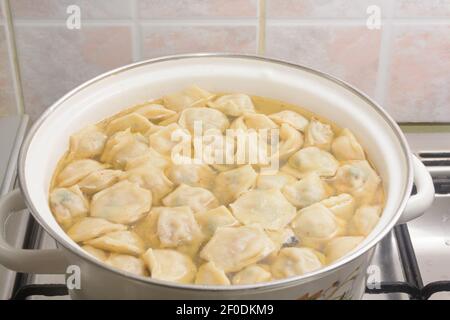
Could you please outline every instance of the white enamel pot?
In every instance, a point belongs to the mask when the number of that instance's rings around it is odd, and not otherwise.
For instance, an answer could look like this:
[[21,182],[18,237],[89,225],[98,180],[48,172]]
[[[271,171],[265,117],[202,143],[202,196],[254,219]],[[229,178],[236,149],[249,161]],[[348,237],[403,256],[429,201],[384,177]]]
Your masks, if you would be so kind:
[[[0,263],[13,270],[31,273],[65,273],[68,266],[75,265],[81,269],[81,288],[69,290],[73,298],[164,299],[252,299],[347,298],[360,299],[364,291],[366,272],[375,246],[396,224],[408,221],[420,215],[431,205],[434,197],[434,190],[431,178],[424,166],[411,154],[404,136],[396,124],[385,111],[365,95],[344,82],[314,70],[293,64],[252,56],[213,54],[197,54],[161,58],[137,63],[114,70],[85,83],[67,94],[49,108],[33,126],[22,147],[19,160],[20,190],[14,190],[0,200]],[[133,275],[114,269],[96,260],[85,252],[65,234],[53,217],[48,204],[48,196],[50,181],[57,162],[68,147],[69,135],[89,124],[93,124],[129,106],[162,96],[181,89],[191,84],[196,84],[211,91],[222,92],[239,92],[273,98],[304,107],[344,127],[351,129],[363,145],[382,178],[386,194],[386,204],[382,217],[374,230],[356,250],[330,266],[309,274],[264,284],[221,287],[216,286],[181,285]],[[42,227],[56,240],[59,250],[22,250],[13,248],[4,241],[4,225],[8,215],[16,210],[28,208]],[[410,196],[414,180],[417,188],[417,194]]]

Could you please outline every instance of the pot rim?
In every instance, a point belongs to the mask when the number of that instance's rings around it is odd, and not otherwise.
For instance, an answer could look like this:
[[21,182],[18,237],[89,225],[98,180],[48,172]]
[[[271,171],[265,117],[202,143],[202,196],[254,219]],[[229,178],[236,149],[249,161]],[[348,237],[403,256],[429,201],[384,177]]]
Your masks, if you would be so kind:
[[[141,61],[123,66],[104,73],[78,86],[67,93],[48,108],[33,125],[28,132],[20,149],[18,161],[19,187],[33,216],[46,231],[57,241],[58,247],[61,245],[70,252],[102,269],[141,283],[151,284],[172,289],[193,290],[206,292],[211,291],[235,292],[275,290],[280,287],[289,287],[323,278],[367,253],[394,227],[406,206],[412,188],[414,175],[412,166],[411,153],[406,138],[398,125],[384,109],[365,94],[348,83],[327,73],[297,64],[280,60],[253,55],[225,53],[193,53],[165,56]],[[268,282],[255,284],[226,286],[212,285],[182,284],[135,275],[112,267],[102,262],[81,250],[77,250],[73,245],[64,239],[54,230],[45,221],[38,213],[32,202],[24,182],[25,178],[25,163],[28,149],[35,134],[49,115],[62,105],[65,101],[85,88],[97,82],[125,71],[145,65],[173,60],[188,59],[197,59],[200,58],[222,58],[255,60],[282,65],[311,73],[331,81],[346,89],[365,101],[380,114],[394,132],[407,159],[407,182],[402,193],[402,199],[397,208],[395,213],[385,228],[378,233],[373,239],[362,247],[329,266],[307,274]]]

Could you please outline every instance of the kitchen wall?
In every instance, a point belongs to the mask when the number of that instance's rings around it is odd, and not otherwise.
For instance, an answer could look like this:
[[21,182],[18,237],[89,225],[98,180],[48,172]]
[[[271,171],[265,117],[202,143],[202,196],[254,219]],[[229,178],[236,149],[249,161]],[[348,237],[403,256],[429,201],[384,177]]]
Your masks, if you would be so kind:
[[[148,58],[177,53],[214,51],[257,54],[278,58],[313,67],[340,77],[357,86],[380,103],[400,122],[450,122],[450,0],[204,0],[24,0],[0,0],[0,115],[27,112],[34,120],[56,99],[72,88],[94,76],[121,65]],[[76,26],[76,8],[80,9],[80,29],[70,27]]]

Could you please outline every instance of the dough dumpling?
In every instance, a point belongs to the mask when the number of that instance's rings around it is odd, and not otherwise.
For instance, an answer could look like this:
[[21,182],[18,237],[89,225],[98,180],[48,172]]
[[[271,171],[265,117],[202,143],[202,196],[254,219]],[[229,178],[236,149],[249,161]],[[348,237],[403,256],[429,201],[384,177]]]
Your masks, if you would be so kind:
[[199,267],[195,280],[195,284],[210,285],[230,285],[230,282],[224,271],[216,267],[213,262],[207,262]]
[[280,128],[279,135],[280,140],[278,148],[277,156],[279,156],[280,160],[284,160],[292,155],[302,147],[303,143],[303,135],[298,131],[291,126],[287,124],[282,124]]
[[52,191],[50,195],[50,200],[49,200],[51,209],[57,221],[64,229],[68,229],[70,227],[76,222],[82,218],[87,216],[89,208],[89,204],[77,185],[67,188],[57,188]]
[[166,172],[168,177],[172,183],[176,185],[185,184],[194,187],[199,187],[203,188],[210,189],[214,183],[215,175],[214,171],[207,165],[203,164],[179,164],[177,165],[173,165],[167,168]]
[[154,149],[153,148],[149,148],[146,152],[146,153],[141,156],[132,158],[127,160],[125,168],[126,170],[130,170],[139,166],[148,164],[161,169],[165,169],[170,163],[169,159],[166,157],[162,155]]
[[175,93],[164,96],[163,99],[164,105],[168,108],[177,112],[181,111],[187,108],[194,107],[205,107],[207,102],[213,98],[214,98],[214,94],[210,93],[207,91],[198,87],[194,85],[187,88],[180,92]]
[[89,195],[100,191],[111,186],[119,181],[120,177],[124,174],[123,171],[119,170],[104,169],[102,170],[94,171],[80,181],[78,185],[83,192]]
[[109,254],[103,250],[95,248],[91,246],[87,245],[83,245],[81,248],[92,256],[105,263],[109,256]]
[[290,174],[298,178],[301,178],[310,173],[314,172],[323,177],[329,177],[334,176],[339,166],[339,162],[328,152],[315,147],[307,147],[298,151],[290,157],[287,164],[282,169],[283,172]]
[[320,178],[316,173],[311,173],[300,180],[289,184],[287,184],[283,187],[282,192],[288,201],[294,205],[299,208],[303,208],[320,201],[330,196],[333,190],[323,181]]
[[237,117],[242,115],[245,113],[251,113],[255,112],[254,105],[249,95],[243,94],[231,94],[227,95],[223,95],[212,102],[207,103],[212,108],[219,110],[228,116],[232,116]]
[[127,229],[126,225],[112,223],[104,219],[90,217],[86,217],[79,221],[69,228],[67,234],[73,241],[77,242],[81,242],[96,238],[103,235],[107,233],[118,231],[123,231]]
[[215,177],[214,188],[213,190],[215,195],[219,198],[220,202],[224,204],[228,204],[234,201],[241,195],[251,189],[255,184],[256,179],[257,175],[251,165],[246,165],[238,168],[222,172]]
[[163,207],[153,207],[151,211],[143,218],[136,223],[132,228],[133,231],[140,236],[140,237],[144,242],[147,247],[158,248],[160,247],[160,243],[157,231],[157,227],[159,216],[160,209],[161,210],[167,209]]
[[80,160],[76,160],[70,163],[63,168],[57,177],[57,185],[61,187],[68,187],[73,185],[77,183],[85,177],[94,172],[105,168],[105,166],[99,162],[91,159],[84,159]]
[[190,134],[176,123],[173,123],[155,132],[149,136],[149,143],[151,147],[161,154],[167,156],[171,156],[172,150],[176,145],[183,145],[187,142],[183,139]]
[[235,285],[256,284],[256,283],[267,282],[271,280],[271,274],[269,271],[258,265],[252,265],[245,268],[234,275],[231,282]]
[[339,259],[357,247],[364,239],[364,237],[343,236],[345,237],[338,237],[330,241],[325,247],[324,251],[326,258],[327,264],[330,264],[335,261]]
[[162,170],[149,164],[145,164],[134,168],[127,171],[122,175],[122,179],[126,179],[131,182],[136,184],[140,187],[151,191],[152,197],[152,205],[159,205],[162,198],[172,191],[174,186],[172,182],[167,178]]
[[92,158],[98,156],[102,153],[105,143],[107,139],[107,135],[100,130],[96,125],[90,125],[85,128],[74,134],[70,138],[70,152],[68,158],[73,159]]
[[148,152],[148,145],[146,139],[141,134],[137,133],[131,133],[129,128],[124,131],[121,131],[116,133],[110,137],[106,143],[103,153],[101,157],[101,161],[108,163],[112,165],[116,168],[124,168],[127,162],[132,159],[142,156]]
[[336,159],[340,161],[349,160],[365,160],[365,155],[364,151],[359,143],[354,136],[352,132],[348,129],[343,129],[339,136],[334,140],[331,147],[332,152]]
[[223,133],[229,126],[229,122],[228,119],[222,112],[215,109],[207,108],[187,108],[182,111],[178,122],[180,126],[188,130],[192,133],[194,133],[194,127],[197,121],[197,125],[201,124],[202,131],[198,133],[206,132],[211,129],[215,129]]
[[280,191],[281,190],[273,189],[263,190],[255,189],[244,194],[233,203],[230,206],[235,217],[242,223],[246,225],[257,224],[266,229],[277,230],[285,227],[296,216],[296,210],[294,206],[289,203]]
[[203,234],[208,238],[212,237],[216,230],[220,227],[230,227],[239,225],[239,223],[225,206],[221,206],[214,209],[204,212],[200,212],[195,215],[195,217],[202,229]]
[[115,223],[130,224],[135,222],[144,216],[144,214],[150,210],[152,199],[151,191],[142,188],[135,184],[125,180],[114,185],[95,194],[92,199],[90,212],[92,217],[96,217],[103,218]]
[[334,133],[330,125],[322,123],[319,121],[313,118],[309,123],[308,127],[306,128],[305,137],[305,146],[315,146],[321,149],[328,151],[330,150],[332,141],[333,141]]
[[188,206],[195,212],[193,213],[206,211],[214,208],[218,206],[219,204],[215,196],[209,191],[203,188],[197,187],[193,187],[183,184],[182,184],[162,200],[163,204],[168,207]]
[[256,183],[256,188],[261,189],[281,189],[287,184],[293,183],[297,181],[298,180],[294,177],[290,175],[286,174],[282,172],[279,172],[273,175],[265,174],[259,174]]
[[139,258],[133,256],[121,254],[111,254],[105,262],[109,265],[119,269],[136,275],[145,276],[147,275],[144,262]]
[[304,132],[306,127],[308,126],[309,121],[305,118],[296,112],[288,110],[284,110],[270,115],[269,114],[269,118],[279,125],[286,124],[287,124],[298,130],[302,132]]
[[160,280],[170,281],[180,283],[192,283],[196,274],[196,267],[190,257],[186,255],[170,249],[148,249],[143,256],[143,259],[149,269],[152,278]]
[[266,230],[267,235],[268,235],[275,245],[277,251],[284,247],[288,247],[295,246],[299,244],[299,240],[291,228],[282,228],[284,229],[276,230]]
[[144,243],[137,234],[131,231],[124,230],[122,231],[117,231],[109,233],[98,238],[85,241],[85,244],[89,245],[96,248],[117,253],[133,255],[137,256],[145,252],[145,247]]
[[194,217],[192,210],[186,206],[183,207],[159,208],[159,215],[157,225],[157,233],[162,247],[167,248],[175,248],[184,245],[188,245],[201,242],[203,237],[202,233],[198,224]]
[[134,112],[145,117],[147,119],[151,121],[159,121],[167,119],[177,114],[176,113],[176,112],[172,110],[166,108],[162,105],[158,104],[155,104],[151,103],[153,104],[148,104],[141,107],[135,110]]
[[344,193],[325,199],[320,202],[322,204],[333,212],[337,217],[347,221],[354,215],[355,209],[356,204],[354,199],[351,195]]
[[372,168],[368,162],[364,160],[356,160],[352,161],[349,161],[340,166],[336,173],[336,175],[333,179],[332,183],[337,192],[342,193],[348,193],[355,197],[356,201],[362,204],[371,204],[377,194],[377,191],[381,183],[381,180],[377,174]]
[[249,265],[255,263],[269,255],[274,249],[274,245],[270,239],[261,228],[254,226],[244,226],[240,227],[225,227],[217,229],[214,235],[208,243],[203,248],[200,254],[200,257],[215,264],[219,268],[227,272],[236,272]]
[[345,229],[345,222],[339,219],[327,208],[320,203],[316,203],[299,211],[295,219],[292,221],[291,226],[296,235],[300,238],[301,244],[308,247],[319,249],[330,240],[342,234]]
[[145,134],[153,125],[148,119],[141,115],[137,113],[131,113],[113,120],[106,126],[106,132],[109,136],[117,132],[122,131],[129,129],[131,132],[135,132]]
[[267,116],[263,114],[255,113],[247,113],[243,115],[243,117],[245,125],[248,129],[254,129],[258,130],[263,129],[273,129],[278,128],[278,125],[274,122]]
[[312,249],[308,248],[285,248],[281,249],[276,259],[272,265],[271,268],[272,275],[276,278],[279,279],[301,275],[320,269],[323,265],[323,258],[320,253]]
[[381,206],[376,205],[374,206],[364,205],[357,209],[349,224],[349,234],[357,236],[368,236],[373,229],[374,229],[378,222],[380,218],[382,210]]

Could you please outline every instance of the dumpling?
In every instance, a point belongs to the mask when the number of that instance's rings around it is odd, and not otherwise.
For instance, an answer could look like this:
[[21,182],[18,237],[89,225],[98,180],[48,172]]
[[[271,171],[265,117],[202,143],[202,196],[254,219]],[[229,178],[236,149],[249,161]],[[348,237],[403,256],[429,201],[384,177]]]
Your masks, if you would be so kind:
[[336,173],[336,175],[332,180],[333,187],[340,193],[348,193],[355,197],[356,201],[362,204],[371,204],[377,194],[377,190],[381,183],[381,180],[377,174],[372,168],[368,162],[364,160],[352,160],[354,161],[349,161],[340,166]]
[[288,124],[282,124],[280,128],[279,135],[280,140],[278,148],[278,152],[275,154],[281,159],[279,160],[284,160],[292,155],[302,147],[303,143],[303,135],[298,131],[292,127]]
[[175,113],[175,114],[171,116],[166,119],[162,120],[157,124],[160,126],[167,126],[174,123],[177,123],[180,115],[180,113]]
[[256,284],[256,283],[267,282],[271,280],[271,273],[264,268],[258,265],[252,265],[245,268],[234,275],[231,282],[235,285]]
[[181,207],[163,208],[159,208],[158,211],[157,233],[160,241],[161,247],[168,248],[175,248],[184,245],[188,245],[201,242],[203,238],[202,233],[198,224],[194,217],[192,210],[186,206]]
[[207,262],[199,267],[195,280],[195,284],[210,285],[230,285],[230,282],[224,271],[215,266],[214,262]]
[[178,122],[180,126],[188,130],[192,133],[194,133],[195,125],[199,126],[197,130],[202,130],[198,132],[200,134],[209,130],[215,129],[223,133],[229,126],[229,122],[227,117],[221,112],[215,109],[207,108],[187,108],[182,111]]
[[345,229],[345,222],[334,216],[334,214],[327,208],[320,203],[316,203],[299,211],[295,219],[292,221],[291,226],[296,235],[300,238],[301,244],[308,247],[319,249],[330,240],[342,234]]
[[123,231],[127,229],[126,225],[112,223],[104,219],[90,217],[86,217],[79,221],[69,228],[67,234],[73,241],[78,242],[86,241],[103,235],[107,233],[118,231]]
[[268,235],[275,245],[277,251],[284,247],[288,247],[295,246],[299,244],[299,240],[291,228],[282,228],[284,229],[276,230],[266,230],[267,235]]
[[379,205],[372,206],[364,205],[357,209],[349,224],[349,234],[357,236],[368,236],[373,229],[374,229],[378,222],[380,218],[382,209]]
[[89,204],[77,185],[67,188],[56,188],[51,192],[49,201],[51,209],[57,221],[64,229],[68,229],[70,227],[76,222],[82,218],[87,216],[89,209]]
[[111,254],[105,262],[109,265],[119,269],[136,275],[145,276],[147,275],[144,262],[139,258],[133,256],[121,254]]
[[148,151],[148,145],[146,139],[141,135],[137,133],[131,133],[129,129],[127,129],[124,131],[118,132],[111,136],[106,143],[104,150],[101,157],[101,161],[111,164],[116,168],[123,168],[129,160],[145,155]]
[[219,110],[228,116],[232,116],[237,117],[242,115],[245,113],[251,113],[255,112],[254,106],[250,96],[243,94],[231,94],[227,95],[223,95],[212,102],[207,103],[209,107]]
[[332,189],[323,181],[320,178],[316,173],[311,173],[300,180],[286,185],[282,188],[282,192],[288,201],[297,207],[300,208],[306,207],[312,204],[320,201],[328,197],[332,194]]
[[309,121],[305,118],[296,112],[288,110],[283,110],[283,111],[269,115],[269,118],[279,125],[286,124],[287,124],[300,131],[304,132],[306,127],[308,126]]
[[122,131],[129,129],[131,132],[135,132],[145,134],[153,125],[147,118],[137,113],[131,113],[115,119],[110,122],[106,127],[106,132],[109,136],[117,132]]
[[274,122],[267,116],[263,114],[255,113],[247,113],[243,115],[245,126],[249,129],[254,129],[258,130],[263,129],[273,129],[278,128],[278,125]]
[[296,216],[296,210],[294,206],[289,203],[280,191],[276,189],[262,190],[255,189],[245,193],[234,202],[230,206],[235,217],[242,223],[246,225],[257,224],[266,229],[277,230],[285,227]]
[[214,209],[204,212],[200,212],[196,213],[195,217],[202,229],[203,234],[208,238],[212,237],[216,230],[220,227],[230,227],[239,225],[239,223],[225,206],[221,206]]
[[190,86],[182,91],[168,95],[163,97],[163,102],[166,107],[177,112],[181,111],[187,108],[194,107],[205,107],[207,102],[213,98],[214,98],[214,94],[210,93],[207,91],[196,86]]
[[147,151],[146,153],[141,156],[132,158],[127,160],[125,168],[126,170],[130,170],[134,168],[138,167],[142,165],[149,164],[153,166],[161,169],[165,169],[170,163],[169,159],[166,157],[162,155],[154,149],[150,147]]
[[89,125],[83,129],[78,132],[74,134],[70,137],[70,152],[68,156],[69,159],[73,159],[92,158],[98,156],[102,153],[105,143],[107,139],[107,135],[100,130],[97,126],[93,125]]
[[137,234],[131,231],[123,230],[109,233],[97,238],[85,241],[85,244],[89,245],[96,248],[117,253],[133,255],[137,256],[145,252],[145,247],[144,243]]
[[325,199],[320,202],[322,204],[333,212],[337,217],[348,221],[353,215],[355,211],[355,202],[354,198],[350,195],[343,192],[342,194]]
[[195,265],[189,256],[170,249],[148,249],[142,257],[150,271],[151,277],[155,279],[175,282],[180,283],[192,283],[195,277],[197,269]]
[[145,217],[141,219],[132,227],[132,231],[139,235],[139,236],[145,243],[146,247],[159,248],[160,246],[160,242],[157,231],[157,227],[159,216],[159,211],[166,208],[160,207],[154,207]]
[[364,151],[361,146],[352,133],[349,129],[343,129],[339,136],[334,140],[331,146],[331,150],[336,159],[340,161],[349,160],[365,160],[365,155]]
[[78,185],[83,192],[89,195],[100,191],[111,186],[119,181],[120,177],[123,175],[123,171],[119,170],[104,169],[102,170],[94,171],[80,181]]
[[154,133],[149,136],[149,141],[150,147],[154,148],[158,152],[163,155],[170,156],[175,146],[179,144],[183,145],[187,143],[187,139],[186,138],[190,136],[188,132],[181,127],[176,123],[172,123]]
[[76,160],[70,163],[63,168],[60,172],[57,177],[57,185],[61,187],[68,187],[73,185],[77,183],[85,177],[94,172],[105,168],[105,166],[99,162],[91,159],[83,159],[81,160]]
[[183,184],[189,185],[195,187],[200,187],[208,189],[212,188],[213,182],[214,184],[215,175],[214,171],[207,165],[203,164],[180,164],[178,165],[173,165],[167,168],[166,172],[168,177],[172,183],[176,185]]
[[85,251],[92,256],[96,258],[101,261],[105,262],[108,259],[109,255],[108,253],[103,250],[95,248],[91,246],[87,245],[83,245],[82,248]]
[[226,170],[236,167],[236,161],[234,156],[235,148],[235,144],[234,137],[227,135],[222,135],[219,131],[215,130],[211,130],[203,134],[202,140],[198,139],[197,141],[201,142],[201,159],[203,164],[207,164],[211,165],[215,168],[221,167]]
[[125,179],[131,182],[136,184],[140,187],[150,190],[152,195],[152,205],[159,205],[162,198],[172,191],[174,186],[172,182],[168,179],[162,170],[147,163],[129,170],[122,175],[121,179]]
[[290,175],[286,174],[282,172],[277,172],[279,173],[271,175],[267,174],[259,174],[256,183],[256,188],[261,189],[281,189],[287,184],[293,183],[297,181],[298,180],[294,177]]
[[219,268],[227,272],[236,272],[251,264],[255,263],[269,255],[274,249],[274,245],[270,239],[261,228],[254,226],[244,226],[240,227],[225,227],[217,229],[214,235],[208,243],[203,248],[200,254],[200,257],[215,264]]
[[315,172],[322,177],[329,177],[334,176],[339,166],[339,162],[328,152],[315,147],[307,147],[298,151],[290,157],[287,164],[282,169],[283,172],[290,174],[298,178],[301,178],[310,173]]
[[145,117],[145,118],[150,120],[153,121],[159,121],[167,119],[177,114],[176,113],[176,112],[172,110],[165,108],[163,105],[151,103],[143,106],[135,110],[134,112]]
[[308,248],[284,248],[280,250],[280,251],[276,259],[272,265],[271,268],[272,275],[276,278],[279,279],[301,275],[320,269],[323,265],[323,256],[318,252],[312,249]]
[[247,191],[252,188],[255,184],[256,179],[257,175],[251,165],[246,165],[238,168],[219,173],[215,179],[213,189],[214,193],[218,198],[220,202],[224,204],[228,204],[236,200],[239,196]]
[[244,118],[245,117],[241,116],[232,121],[229,128],[233,130],[243,130],[244,133],[248,128],[246,124],[245,123]]
[[188,206],[195,212],[193,213],[206,211],[214,208],[218,206],[219,204],[215,196],[209,191],[203,188],[197,187],[193,187],[183,184],[182,184],[173,191],[173,192],[166,196],[162,201],[165,206],[170,207],[184,206]]
[[326,259],[327,264],[330,264],[335,261],[339,259],[357,247],[364,239],[364,237],[343,236],[345,237],[338,237],[330,241],[325,247],[324,252]]
[[321,149],[328,151],[330,150],[332,141],[334,136],[334,133],[330,125],[322,123],[319,121],[313,118],[309,123],[308,127],[306,128],[305,137],[305,146],[315,146]]
[[135,184],[125,180],[117,183],[114,185],[95,194],[92,199],[90,212],[92,217],[98,217],[103,218],[115,223],[130,224],[135,222],[144,216],[144,214],[150,210],[152,199],[151,191],[142,188]]

